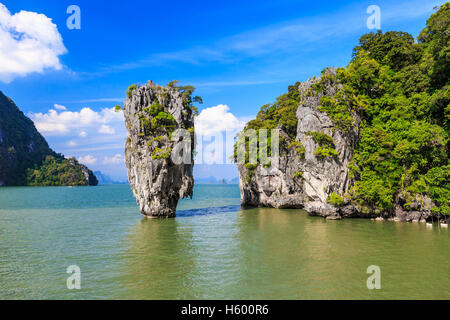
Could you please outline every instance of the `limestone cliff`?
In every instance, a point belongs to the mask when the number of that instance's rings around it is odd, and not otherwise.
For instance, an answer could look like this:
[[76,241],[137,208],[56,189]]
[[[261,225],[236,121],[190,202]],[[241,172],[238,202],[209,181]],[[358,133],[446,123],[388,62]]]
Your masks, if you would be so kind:
[[[238,164],[241,194],[241,202],[243,206],[263,206],[279,208],[299,208],[304,209],[311,214],[333,219],[339,219],[347,217],[359,217],[383,219],[391,219],[399,221],[425,222],[433,217],[433,207],[437,206],[427,195],[413,200],[406,206],[407,201],[401,193],[397,196],[394,211],[382,212],[365,207],[352,200],[351,190],[357,178],[351,172],[355,147],[360,141],[360,116],[349,107],[348,119],[352,120],[344,126],[340,123],[332,120],[323,109],[324,98],[347,101],[337,96],[344,92],[334,69],[327,69],[321,76],[299,84],[294,90],[298,90],[298,107],[296,111],[296,134],[289,133],[285,126],[281,124],[277,126],[280,136],[280,154],[278,166],[273,166],[275,160],[271,159],[271,166],[260,164]],[[270,114],[270,109],[262,107],[265,112]],[[256,120],[263,117],[260,112]],[[258,123],[252,126],[258,128]]]
[[[347,66],[323,71],[320,77],[291,87],[273,103],[262,106],[255,119],[248,122],[244,131],[237,139],[234,156],[238,163],[241,181],[242,204],[249,205],[304,208],[312,214],[334,219],[353,216],[404,221],[429,222],[435,219],[450,221],[450,166],[448,162],[450,153],[449,90],[449,59],[445,59],[448,49],[450,4],[446,3],[431,15],[417,39],[405,32],[396,31],[369,33],[362,36],[352,52],[352,58]],[[277,156],[266,162],[264,155],[269,145],[272,153],[277,154],[275,147],[279,145],[281,152],[280,164],[277,168]],[[276,142],[278,127],[281,139]],[[271,130],[271,135],[266,137],[267,130]]]
[[[141,213],[149,217],[174,217],[179,198],[193,197],[193,152],[194,142],[193,135],[195,107],[192,106],[192,87],[178,87],[171,85],[162,88],[150,81],[146,84],[141,86],[131,86],[128,91],[126,100],[123,107],[126,126],[128,133],[125,149],[125,158],[129,182],[140,208]],[[184,161],[179,161],[181,156]]]
[[[347,191],[351,182],[349,175],[348,165],[353,155],[353,147],[358,138],[358,123],[350,130],[344,134],[334,126],[331,120],[326,113],[319,111],[320,99],[323,95],[334,96],[339,86],[339,83],[326,82],[321,93],[315,93],[313,86],[319,82],[321,78],[307,80],[299,85],[300,101],[296,114],[298,120],[295,141],[291,139],[282,126],[278,126],[281,138],[289,142],[280,146],[279,167],[268,171],[263,165],[259,165],[254,168],[238,163],[242,205],[259,206],[266,206],[278,208],[303,208],[312,214],[328,216],[337,214],[336,209],[327,203],[327,199],[332,193],[343,194]],[[332,156],[322,156],[316,152],[323,142],[316,137],[328,137],[328,143],[331,150],[335,150]],[[329,69],[328,73],[335,74],[335,70]]]

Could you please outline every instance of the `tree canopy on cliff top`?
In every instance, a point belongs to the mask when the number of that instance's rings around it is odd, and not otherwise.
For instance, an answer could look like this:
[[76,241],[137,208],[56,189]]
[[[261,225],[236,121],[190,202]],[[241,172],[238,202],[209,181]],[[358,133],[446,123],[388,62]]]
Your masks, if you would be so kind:
[[[354,161],[350,166],[351,172],[356,181],[346,196],[358,204],[363,212],[373,212],[392,211],[397,203],[408,209],[422,205],[426,196],[431,197],[439,207],[433,209],[445,215],[450,215],[450,167],[448,163],[450,126],[450,94],[449,90],[450,60],[450,3],[445,3],[427,21],[426,26],[415,41],[411,35],[405,32],[377,32],[363,35],[353,51],[353,58],[347,67],[338,69],[335,81],[339,81],[344,87],[333,97],[322,97],[320,109],[328,114],[339,130],[345,131],[352,121],[344,121],[343,117],[356,113],[361,117],[360,132],[360,139],[355,149]],[[245,129],[275,128],[279,126],[288,134],[291,139],[295,139],[297,123],[296,111],[299,105],[298,83],[292,87],[273,104],[263,105],[256,119],[249,122]]]

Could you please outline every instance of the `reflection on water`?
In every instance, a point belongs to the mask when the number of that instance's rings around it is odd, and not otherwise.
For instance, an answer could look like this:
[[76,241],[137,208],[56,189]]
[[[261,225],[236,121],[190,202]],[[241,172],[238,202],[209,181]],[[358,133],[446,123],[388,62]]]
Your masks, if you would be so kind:
[[[422,224],[368,221],[359,219],[334,221],[311,217],[301,210],[280,210],[265,208],[241,209],[239,205],[239,190],[237,186],[196,186],[193,200],[180,201],[177,219],[153,220],[142,219],[127,185],[91,188],[8,188],[0,190],[0,298],[71,299],[286,299],[450,299],[450,251],[449,230],[435,227],[431,229]],[[66,267],[73,264],[79,265],[82,273],[82,291],[71,291],[66,288]],[[366,289],[367,269],[371,264],[381,267],[381,290]],[[14,200],[26,193],[26,199],[21,205]]]
[[129,298],[156,297],[162,299],[182,299],[189,296],[194,286],[193,272],[195,271],[195,260],[197,248],[192,245],[193,240],[192,228],[188,225],[181,225],[175,220],[154,220],[142,219],[136,226],[135,232],[131,233],[130,237],[127,241],[130,247],[125,254],[120,273],[130,277],[122,277],[123,285],[126,289],[119,298]]
[[152,219],[143,219],[137,223],[135,230],[129,236],[126,242],[129,247],[121,272],[123,284],[126,288],[121,298],[174,299],[181,299],[208,298],[220,295],[222,290],[227,287],[239,284],[235,279],[234,273],[237,257],[235,228],[236,220],[236,211],[230,211],[231,207],[225,207],[223,214],[216,208],[205,208],[197,210],[187,210],[181,213],[177,219],[156,220]]
[[[323,219],[310,217],[304,211],[261,208],[235,211],[204,208],[173,220],[144,220],[138,223],[134,233],[130,234],[124,281],[127,289],[123,297],[161,299],[366,299],[415,299],[424,298],[441,299],[450,296],[448,275],[450,270],[448,264],[449,252],[448,231],[426,230],[424,225],[387,222],[383,223],[361,220],[327,221]],[[382,273],[382,290],[368,290],[366,286],[367,267],[374,264],[380,266]]]

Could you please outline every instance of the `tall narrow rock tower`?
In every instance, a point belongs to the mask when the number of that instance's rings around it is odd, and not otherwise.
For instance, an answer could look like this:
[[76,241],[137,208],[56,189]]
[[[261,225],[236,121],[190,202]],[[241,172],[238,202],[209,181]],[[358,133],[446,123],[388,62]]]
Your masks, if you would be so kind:
[[139,205],[141,213],[150,218],[169,217],[174,217],[179,198],[192,197],[194,182],[193,178],[194,120],[196,109],[192,104],[196,99],[191,98],[194,87],[178,87],[172,83],[165,87],[159,86],[150,81],[146,84],[141,86],[131,85],[127,92],[127,97],[123,106],[126,127],[128,132],[125,148],[125,157],[129,183]]

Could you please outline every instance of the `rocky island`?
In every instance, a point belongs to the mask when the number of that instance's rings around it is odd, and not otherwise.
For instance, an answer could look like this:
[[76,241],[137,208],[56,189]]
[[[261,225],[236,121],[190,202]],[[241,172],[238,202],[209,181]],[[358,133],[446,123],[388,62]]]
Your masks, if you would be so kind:
[[[288,93],[279,97],[275,103],[263,106],[255,119],[249,122],[235,144],[235,159],[238,163],[242,206],[263,206],[279,208],[303,208],[311,214],[336,219],[347,217],[361,217],[405,221],[424,222],[435,218],[448,219],[450,215],[450,167],[448,163],[450,127],[449,90],[450,66],[448,57],[449,43],[449,6],[448,2],[427,20],[427,27],[420,33],[417,43],[410,34],[404,32],[370,33],[361,37],[359,45],[354,48],[352,62],[345,68],[326,68],[319,77],[289,87]],[[270,144],[271,136],[264,139],[243,134],[248,130],[260,131],[262,129],[278,130],[280,155],[277,167],[261,162],[259,149]],[[244,162],[239,163],[237,153],[242,145],[248,153],[250,145],[258,148],[258,160],[252,163],[247,155]]]
[[0,91],[0,186],[86,186],[97,185],[97,180],[94,174],[86,167],[73,158],[68,159],[52,150],[42,135],[36,129],[33,122],[23,114],[11,99],[6,96]]
[[127,95],[123,108],[126,126],[128,134],[125,147],[125,158],[129,183],[140,209],[141,213],[150,218],[161,217],[174,217],[177,204],[180,198],[192,197],[194,181],[193,177],[194,127],[194,116],[197,110],[193,103],[202,101],[200,97],[191,98],[194,90],[192,86],[178,87],[176,81],[169,83],[166,87],[162,87],[150,81],[144,85],[133,85],[128,88]]
[[[280,154],[278,168],[266,174],[264,165],[238,164],[242,204],[246,206],[265,206],[277,208],[304,208],[311,213],[321,215],[332,216],[336,215],[337,211],[333,206],[327,203],[327,199],[332,193],[344,194],[352,183],[348,166],[353,158],[353,148],[358,140],[359,132],[358,127],[359,119],[355,113],[355,126],[344,133],[337,129],[330,117],[324,112],[319,110],[321,98],[327,96],[334,97],[338,91],[342,89],[342,85],[332,81],[336,75],[336,69],[327,69],[322,76],[291,87],[287,95],[279,99],[280,105],[274,106],[279,109],[283,103],[291,104],[298,107],[295,114],[289,115],[295,119],[289,127],[281,125],[277,126],[281,134]],[[322,85],[322,92],[315,94],[314,87]],[[258,116],[263,117],[264,109]],[[250,122],[247,127],[251,127],[254,123]]]

